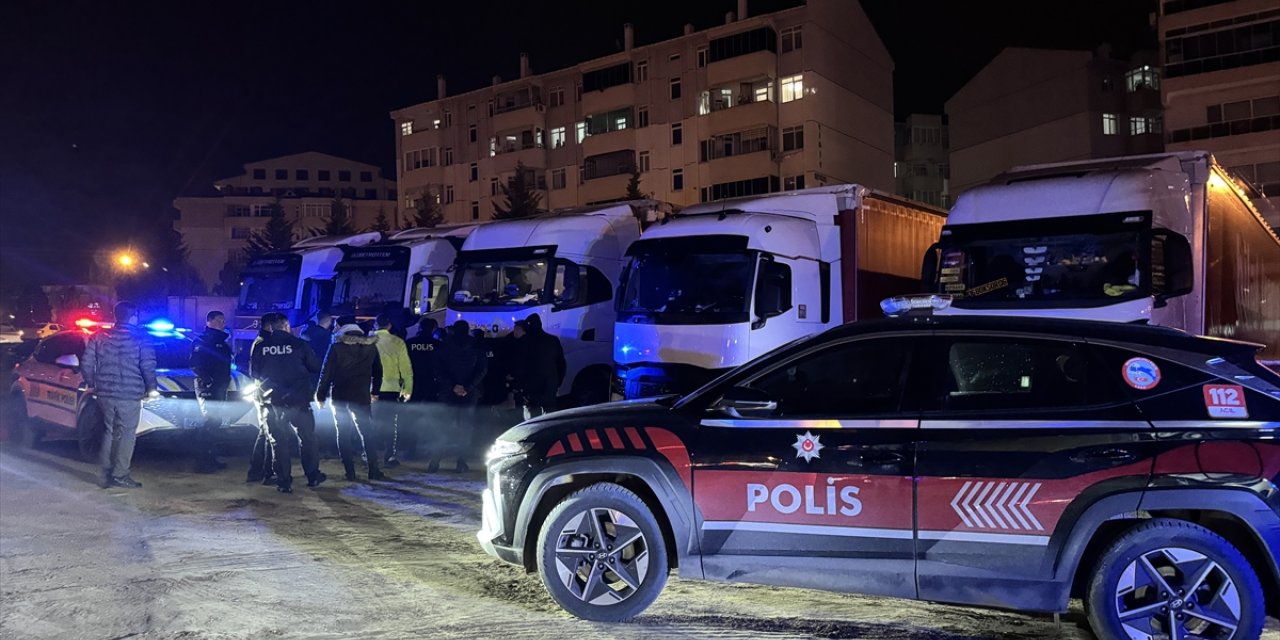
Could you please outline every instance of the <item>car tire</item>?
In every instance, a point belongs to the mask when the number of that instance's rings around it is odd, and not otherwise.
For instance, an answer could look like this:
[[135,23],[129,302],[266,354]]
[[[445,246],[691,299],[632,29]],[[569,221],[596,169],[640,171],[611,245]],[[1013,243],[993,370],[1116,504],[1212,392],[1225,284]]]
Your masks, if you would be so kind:
[[98,462],[104,435],[106,429],[105,418],[101,410],[96,404],[91,402],[84,407],[78,415],[76,429],[76,437],[80,456],[86,462]]
[[664,587],[669,567],[667,551],[661,529],[649,508],[635,493],[617,484],[598,483],[573,493],[559,503],[546,518],[539,534],[537,552],[538,573],[549,594],[563,608],[578,618],[602,622],[619,622],[632,619],[651,604]]
[[605,403],[609,400],[611,391],[611,372],[606,368],[588,369],[579,374],[572,384],[568,399],[570,406],[565,408],[582,407]]
[[10,442],[22,448],[36,448],[42,439],[43,432],[27,414],[25,399],[21,393],[12,393],[4,406],[4,420]]
[[1129,529],[1112,544],[1098,561],[1087,591],[1085,602],[1090,624],[1100,639],[1127,639],[1135,637],[1168,637],[1173,625],[1181,625],[1189,633],[1173,637],[1188,637],[1193,632],[1225,640],[1251,640],[1260,637],[1265,615],[1262,588],[1256,572],[1239,550],[1219,535],[1200,525],[1176,519],[1155,519]]

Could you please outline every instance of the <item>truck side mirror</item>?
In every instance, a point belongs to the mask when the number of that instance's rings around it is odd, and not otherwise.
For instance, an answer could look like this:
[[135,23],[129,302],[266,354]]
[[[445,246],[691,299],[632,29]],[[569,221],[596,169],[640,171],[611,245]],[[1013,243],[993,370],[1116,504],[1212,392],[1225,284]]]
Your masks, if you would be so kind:
[[1188,294],[1193,290],[1193,264],[1191,248],[1188,239],[1182,235],[1167,229],[1154,229],[1151,235],[1151,273],[1152,292],[1157,306],[1163,306],[1168,299]]
[[926,251],[923,258],[921,273],[921,292],[933,292],[937,291],[937,274],[940,251],[940,245],[934,242]]

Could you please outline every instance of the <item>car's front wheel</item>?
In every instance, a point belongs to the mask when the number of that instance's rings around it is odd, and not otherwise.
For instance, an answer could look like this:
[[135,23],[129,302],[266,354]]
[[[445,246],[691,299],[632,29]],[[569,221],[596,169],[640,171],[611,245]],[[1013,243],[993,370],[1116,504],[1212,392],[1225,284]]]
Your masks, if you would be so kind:
[[98,462],[103,441],[103,436],[106,430],[105,418],[100,408],[94,403],[90,403],[81,410],[77,420],[76,436],[80,455],[85,462]]
[[1146,638],[1229,640],[1252,640],[1260,636],[1264,620],[1264,600],[1258,576],[1246,559],[1232,544],[1207,528],[1185,521],[1170,519],[1154,519],[1131,529],[1114,542],[1099,561],[1088,590],[1086,602],[1090,624],[1100,638],[1123,640]]
[[633,492],[617,484],[598,483],[571,494],[553,509],[543,524],[538,541],[537,561],[540,578],[553,599],[566,610],[577,617],[595,621],[614,622],[629,620],[649,606],[662,590],[667,579],[668,557],[660,527],[647,505]]

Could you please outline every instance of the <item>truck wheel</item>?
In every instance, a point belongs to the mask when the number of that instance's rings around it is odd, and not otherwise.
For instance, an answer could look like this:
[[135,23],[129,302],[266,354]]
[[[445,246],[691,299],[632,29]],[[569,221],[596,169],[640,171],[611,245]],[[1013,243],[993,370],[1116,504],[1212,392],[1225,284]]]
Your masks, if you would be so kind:
[[650,605],[665,585],[668,569],[667,553],[661,531],[651,511],[636,494],[617,484],[598,483],[573,493],[557,505],[545,520],[538,539],[537,562],[540,578],[553,599],[568,612],[582,619],[605,622],[619,622],[631,619]]
[[1175,519],[1154,519],[1131,529],[1114,542],[1099,560],[1089,586],[1085,601],[1091,627],[1100,638],[1210,638],[1216,640],[1248,640],[1260,637],[1264,619],[1263,595],[1257,574],[1240,552],[1222,537],[1199,525]]
[[99,456],[106,427],[104,415],[96,404],[90,402],[80,413],[77,420],[76,436],[80,455],[85,462],[99,462]]
[[579,374],[572,385],[569,398],[570,408],[590,406],[607,402],[610,396],[611,372],[606,368],[604,369],[588,369]]
[[27,414],[25,400],[22,394],[14,392],[8,399],[4,408],[4,422],[11,443],[15,444],[22,448],[35,448],[43,438],[43,430],[39,428]]

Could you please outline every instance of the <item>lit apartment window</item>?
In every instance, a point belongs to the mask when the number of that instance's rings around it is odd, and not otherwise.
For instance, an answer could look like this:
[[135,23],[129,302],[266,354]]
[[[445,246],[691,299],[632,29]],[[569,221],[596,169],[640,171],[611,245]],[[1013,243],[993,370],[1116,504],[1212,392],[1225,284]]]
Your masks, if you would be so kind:
[[1159,90],[1159,71],[1146,65],[1130,71],[1126,74],[1126,86],[1128,92],[1134,92],[1141,89]]
[[682,123],[675,123],[671,125],[671,145],[682,145]]
[[619,116],[614,118],[614,130],[622,130],[627,128],[628,120],[628,116]]
[[636,82],[646,82],[649,78],[649,65],[647,60],[645,61],[638,61],[635,66],[635,70]]
[[496,155],[497,143],[497,138],[491,136],[489,140],[489,157],[493,157]]
[[638,153],[638,171],[642,173],[650,171],[650,152],[646,151],[643,151]]
[[454,160],[453,151],[452,147],[445,147],[443,151],[443,155],[442,164],[445,166],[449,166],[453,164]]
[[471,124],[469,127],[468,134],[470,143],[477,143],[477,128],[475,124]]
[[562,168],[558,169],[553,169],[551,173],[552,173],[551,187],[553,190],[557,190],[566,188],[566,173],[565,169]]
[[708,50],[705,46],[696,50],[696,62],[698,68],[702,68],[707,65],[708,55]]
[[491,196],[496,196],[499,192],[498,182],[497,178],[490,178],[490,188]]
[[586,122],[578,122],[575,126],[575,139],[578,144],[581,144],[587,135]]
[[670,99],[675,100],[681,98],[681,81],[678,77],[670,80]]
[[781,102],[785,103],[803,98],[803,76],[800,74],[782,78],[779,83],[781,90]]
[[802,30],[800,26],[795,26],[781,31],[782,51],[783,53],[802,48]]
[[339,170],[338,175],[339,181],[344,182],[351,182],[351,172],[348,170]]
[[672,191],[683,191],[683,169],[674,169],[672,172]]
[[560,126],[562,127],[556,127],[551,130],[551,148],[553,149],[560,148],[566,145],[567,141],[566,127]]
[[565,92],[563,87],[554,87],[549,94],[549,103],[551,107],[555,107],[562,106],[564,103]]
[[1103,129],[1104,135],[1118,135],[1118,118],[1117,114],[1111,113],[1102,113]]
[[649,113],[647,105],[642,107],[638,107],[637,112],[637,128],[643,128],[649,126]]
[[1147,117],[1130,117],[1129,124],[1130,135],[1135,135],[1156,134],[1161,132],[1161,124],[1159,118]]
[[400,123],[400,128],[402,136],[407,136],[413,134],[413,121],[408,121]]
[[900,162],[893,162],[893,177],[897,179],[900,175]]
[[287,180],[288,177],[288,173],[286,169],[276,169],[274,173],[276,180]]
[[479,209],[479,204],[475,201],[471,201],[471,220],[478,220],[480,216]]
[[451,184],[447,184],[445,187],[444,198],[445,196],[445,204],[450,204],[454,202],[454,186]]
[[478,163],[471,163],[469,167],[469,182],[476,182],[478,179]]
[[799,150],[804,148],[804,130],[803,125],[794,127],[784,128],[782,132],[783,151]]
[[442,126],[442,120],[438,118],[432,120],[432,128],[439,130]]

